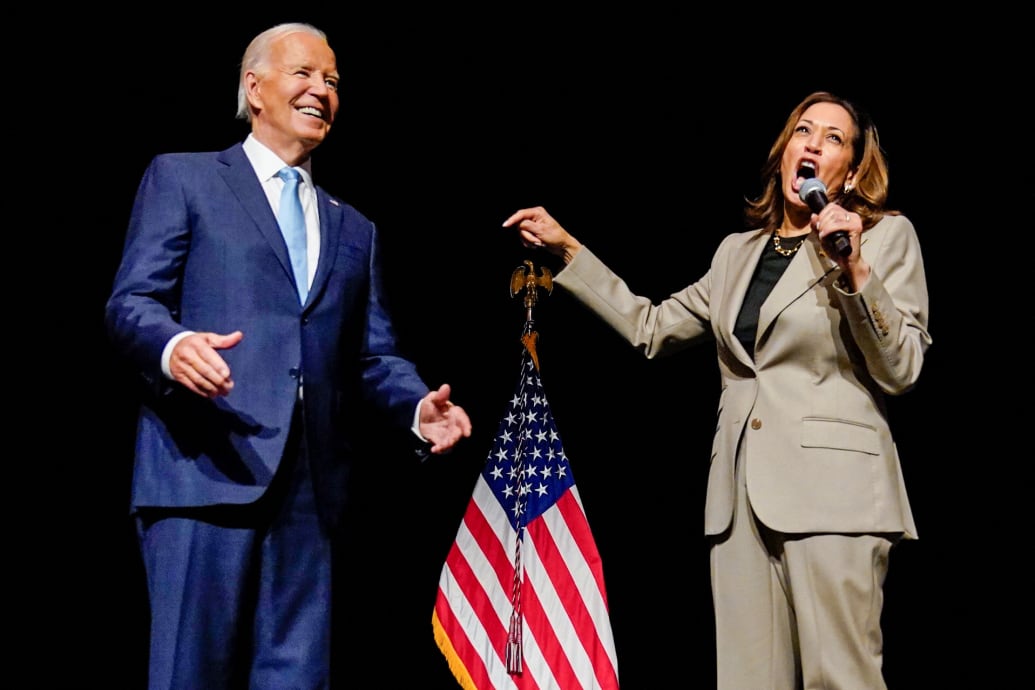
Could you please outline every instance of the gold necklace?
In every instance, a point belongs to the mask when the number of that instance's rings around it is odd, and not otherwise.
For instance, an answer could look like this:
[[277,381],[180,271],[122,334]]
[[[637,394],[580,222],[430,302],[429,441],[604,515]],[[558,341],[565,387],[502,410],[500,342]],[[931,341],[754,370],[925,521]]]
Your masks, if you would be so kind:
[[781,245],[781,241],[778,232],[774,231],[772,234],[774,248],[777,253],[785,257],[791,257],[797,252],[804,243],[804,241],[807,235],[802,236],[796,245],[791,249],[784,249]]

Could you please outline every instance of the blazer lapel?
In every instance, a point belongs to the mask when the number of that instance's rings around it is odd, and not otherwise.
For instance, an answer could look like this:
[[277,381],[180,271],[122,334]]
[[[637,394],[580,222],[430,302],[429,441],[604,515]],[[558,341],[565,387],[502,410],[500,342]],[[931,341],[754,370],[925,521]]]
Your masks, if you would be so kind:
[[725,306],[719,310],[723,322],[717,330],[726,341],[724,346],[735,354],[736,358],[748,366],[754,368],[754,362],[738,339],[734,336],[736,321],[742,307],[749,285],[769,237],[768,234],[760,232],[757,236],[753,236],[744,244],[731,250],[726,260],[726,274],[729,278],[728,288],[721,291],[725,298]]
[[794,257],[760,308],[757,334],[764,334],[780,313],[795,300],[810,290],[829,273],[837,267],[820,248],[819,243],[814,234],[810,234],[799,251]]

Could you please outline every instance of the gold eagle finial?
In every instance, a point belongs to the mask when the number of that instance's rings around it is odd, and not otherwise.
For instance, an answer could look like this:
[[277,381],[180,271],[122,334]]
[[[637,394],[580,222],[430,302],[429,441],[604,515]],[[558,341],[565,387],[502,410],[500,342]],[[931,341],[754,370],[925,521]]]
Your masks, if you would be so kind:
[[525,293],[523,302],[526,309],[526,321],[522,338],[522,342],[532,358],[534,365],[539,368],[536,346],[538,335],[532,328],[533,321],[532,310],[538,300],[538,288],[544,288],[548,294],[552,294],[553,284],[552,272],[547,267],[540,267],[540,276],[536,277],[533,261],[525,260],[522,265],[513,271],[510,282],[510,295],[515,298],[523,289]]

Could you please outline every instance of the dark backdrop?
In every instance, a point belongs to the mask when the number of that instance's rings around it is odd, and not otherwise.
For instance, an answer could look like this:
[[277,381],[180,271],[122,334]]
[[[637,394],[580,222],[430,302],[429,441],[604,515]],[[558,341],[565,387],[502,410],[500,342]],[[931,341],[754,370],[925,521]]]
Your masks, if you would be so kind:
[[[763,22],[749,31],[738,20],[625,8],[619,13],[570,16],[501,12],[495,19],[444,11],[255,13],[223,21],[193,10],[149,9],[117,29],[83,17],[82,33],[55,52],[60,65],[47,89],[18,95],[23,108],[54,107],[45,92],[59,90],[74,114],[34,139],[45,215],[57,214],[61,237],[40,249],[62,262],[61,281],[39,317],[50,336],[33,347],[47,358],[41,401],[28,408],[43,457],[28,456],[33,494],[13,497],[35,506],[13,532],[30,535],[15,569],[33,593],[14,604],[28,614],[17,629],[36,688],[144,688],[147,635],[145,583],[127,514],[134,415],[131,386],[108,349],[101,322],[137,183],[153,154],[227,148],[248,131],[235,117],[238,60],[251,36],[278,21],[311,20],[329,33],[342,73],[341,111],[329,139],[313,156],[317,181],[377,222],[385,244],[386,274],[403,344],[432,386],[446,381],[473,418],[476,434],[450,455],[419,466],[387,446],[379,464],[360,472],[355,527],[342,542],[351,559],[338,590],[337,679],[402,688],[457,688],[433,640],[430,622],[438,575],[518,372],[524,308],[508,291],[511,273],[527,258],[541,262],[499,225],[517,207],[542,204],[643,294],[660,299],[700,277],[721,237],[741,228],[742,199],[757,192],[759,169],[787,113],[806,93],[823,88],[855,99],[876,118],[891,167],[892,203],[914,220],[922,243],[930,287],[932,347],[919,386],[892,402],[891,413],[921,538],[894,550],[886,586],[885,669],[891,687],[994,687],[1011,673],[1010,646],[996,610],[1020,608],[1013,553],[998,548],[1015,501],[1020,452],[1000,438],[1015,421],[998,411],[991,366],[1009,363],[992,348],[989,310],[1012,299],[999,281],[1013,257],[982,220],[986,199],[966,184],[988,171],[992,130],[1004,124],[1001,108],[987,114],[967,37],[953,30],[925,36],[925,50],[911,49],[911,32],[894,17],[874,18],[873,29],[823,15],[787,28]],[[702,521],[704,488],[719,381],[711,345],[649,363],[558,290],[535,308],[543,377],[603,560],[623,687],[713,687],[713,636]],[[994,251],[995,268],[984,273],[973,264]]]

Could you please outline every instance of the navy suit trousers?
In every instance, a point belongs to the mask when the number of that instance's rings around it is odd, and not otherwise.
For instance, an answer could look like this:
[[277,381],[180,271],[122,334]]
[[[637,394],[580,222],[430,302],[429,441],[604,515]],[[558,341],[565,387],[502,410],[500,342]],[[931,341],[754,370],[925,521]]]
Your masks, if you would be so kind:
[[301,428],[301,415],[296,413],[285,457],[268,492],[254,504],[171,509],[147,508],[136,515],[148,585],[151,615],[149,690],[313,690],[329,688],[331,543],[319,519]]

